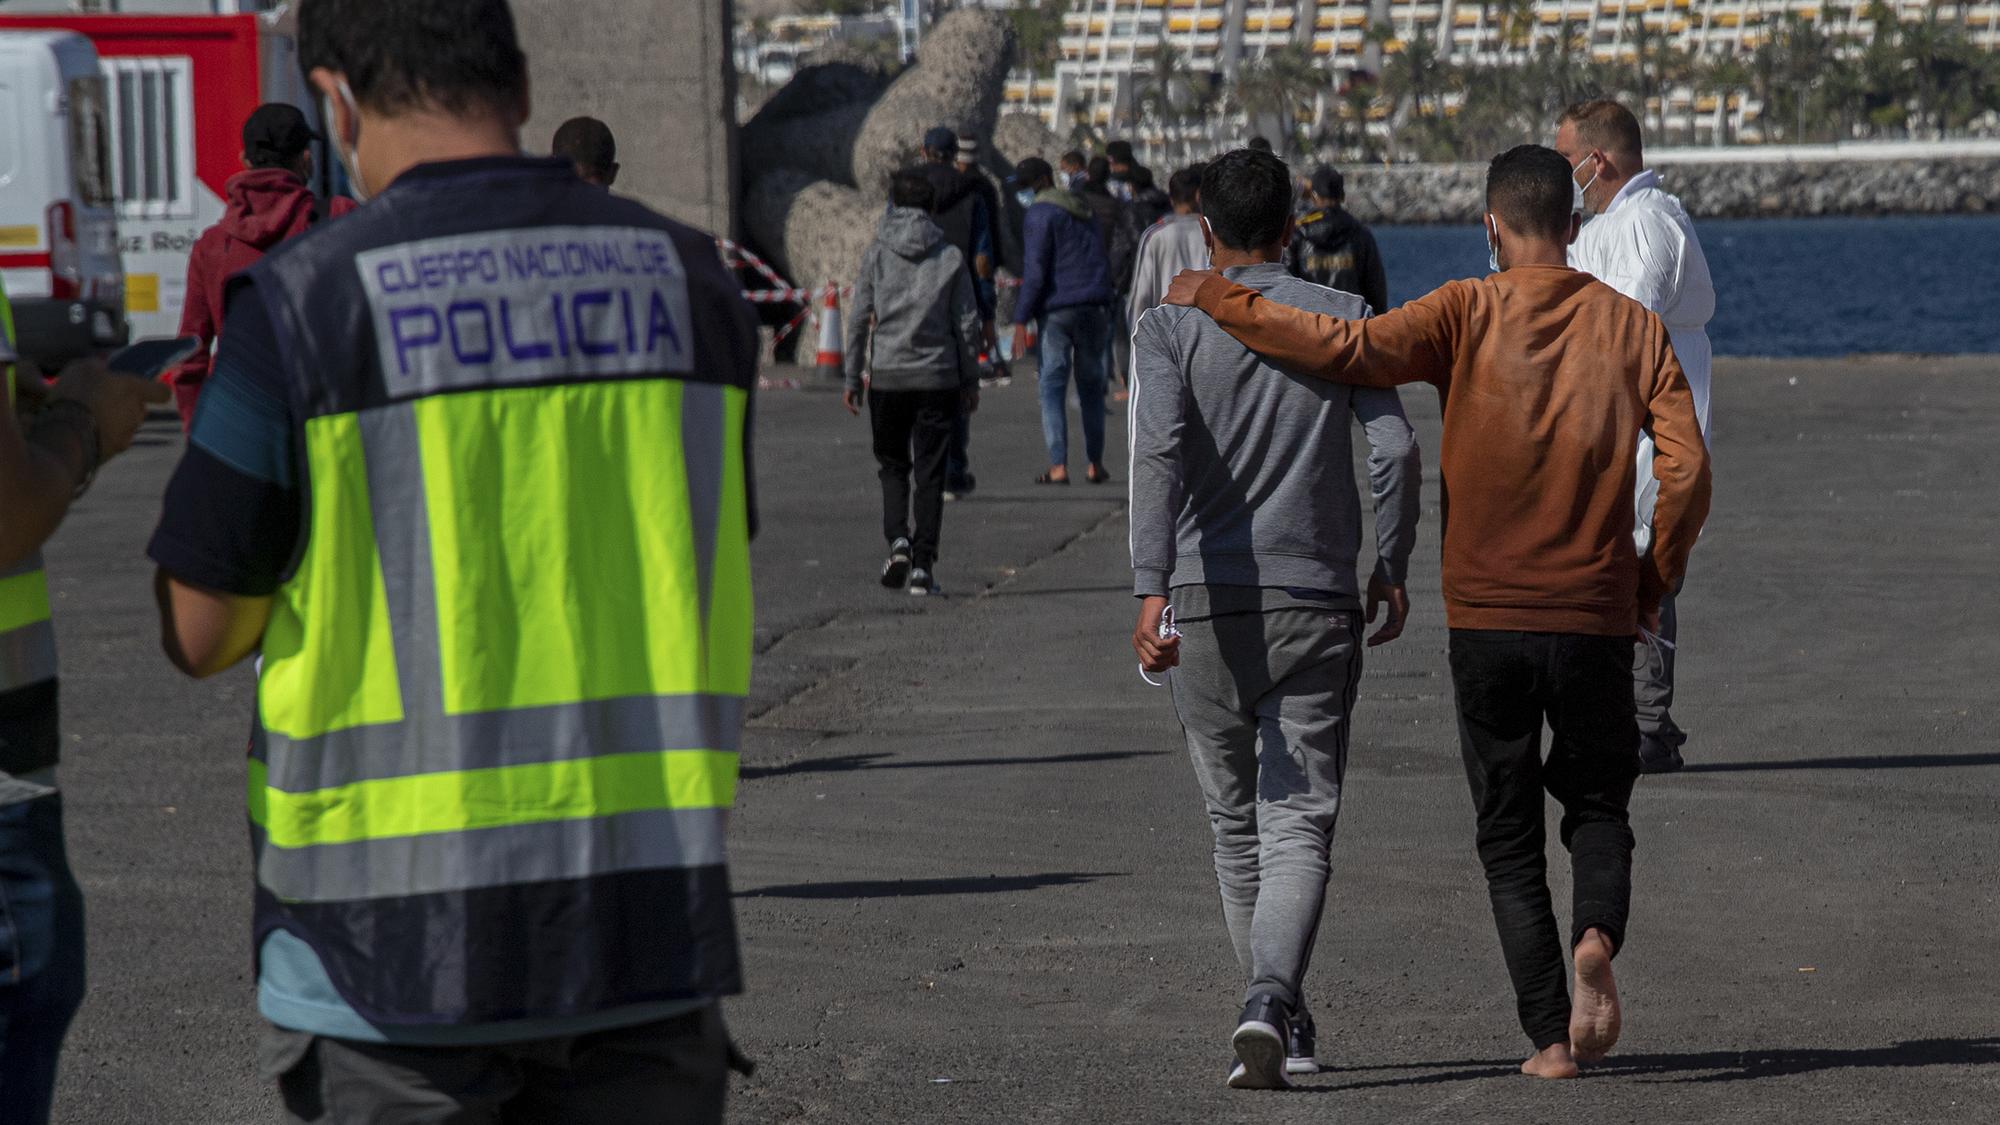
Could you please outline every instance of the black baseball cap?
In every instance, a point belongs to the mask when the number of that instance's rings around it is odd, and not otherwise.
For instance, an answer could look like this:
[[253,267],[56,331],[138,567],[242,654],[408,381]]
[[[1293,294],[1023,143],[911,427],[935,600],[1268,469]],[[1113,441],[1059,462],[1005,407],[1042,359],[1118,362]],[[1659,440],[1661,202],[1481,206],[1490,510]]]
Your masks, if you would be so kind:
[[1014,174],[1009,181],[1010,186],[1018,188],[1032,188],[1040,179],[1053,177],[1053,167],[1045,160],[1039,157],[1029,156],[1016,164]]
[[1328,165],[1321,165],[1313,172],[1311,182],[1312,192],[1323,198],[1339,200],[1344,197],[1344,179],[1336,169]]
[[924,135],[922,147],[929,152],[951,155],[956,153],[958,146],[958,138],[950,128],[940,125],[929,129]]
[[242,140],[245,157],[252,163],[289,162],[307,150],[320,137],[310,126],[301,110],[292,105],[283,103],[266,103],[258,107],[250,114],[243,127]]

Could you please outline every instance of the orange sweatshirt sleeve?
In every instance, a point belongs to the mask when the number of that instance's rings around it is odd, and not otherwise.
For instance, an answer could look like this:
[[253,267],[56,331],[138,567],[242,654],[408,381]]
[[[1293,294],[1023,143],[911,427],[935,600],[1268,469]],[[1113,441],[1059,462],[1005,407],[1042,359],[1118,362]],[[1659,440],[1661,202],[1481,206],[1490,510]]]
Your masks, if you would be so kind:
[[1447,286],[1389,313],[1363,320],[1347,320],[1301,310],[1266,299],[1256,291],[1229,281],[1218,272],[1199,287],[1195,304],[1235,339],[1280,367],[1334,381],[1363,386],[1390,387],[1417,382],[1445,383],[1449,380],[1453,357],[1451,328],[1464,309],[1454,286]]
[[1656,377],[1648,407],[1647,429],[1656,444],[1652,470],[1660,486],[1654,510],[1654,534],[1650,552],[1641,562],[1640,609],[1649,614],[1656,609],[1665,593],[1676,587],[1685,571],[1687,560],[1709,512],[1712,488],[1710,459],[1683,370],[1661,325],[1655,350]]

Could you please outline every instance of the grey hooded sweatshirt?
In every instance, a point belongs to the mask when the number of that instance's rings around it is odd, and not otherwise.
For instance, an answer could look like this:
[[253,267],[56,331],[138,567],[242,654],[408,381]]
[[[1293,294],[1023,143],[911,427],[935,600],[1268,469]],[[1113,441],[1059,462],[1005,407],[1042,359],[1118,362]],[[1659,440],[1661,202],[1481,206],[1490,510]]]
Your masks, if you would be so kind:
[[850,391],[860,391],[867,370],[872,389],[883,391],[943,390],[977,385],[978,373],[977,347],[984,333],[970,275],[959,249],[947,243],[940,228],[921,209],[894,207],[882,218],[876,237],[864,253],[855,283],[845,361],[845,384]]

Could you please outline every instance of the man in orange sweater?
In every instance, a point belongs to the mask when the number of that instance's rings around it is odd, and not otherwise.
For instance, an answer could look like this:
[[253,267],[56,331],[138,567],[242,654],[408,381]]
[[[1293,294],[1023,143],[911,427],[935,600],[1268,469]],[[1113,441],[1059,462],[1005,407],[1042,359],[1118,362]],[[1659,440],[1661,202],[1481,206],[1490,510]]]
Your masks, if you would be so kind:
[[[1476,281],[1457,281],[1381,317],[1351,322],[1293,309],[1207,271],[1180,274],[1166,302],[1197,307],[1243,343],[1284,368],[1365,387],[1434,382],[1443,402],[1443,585],[1464,763],[1477,811],[1478,847],[1521,1021],[1537,1052],[1521,1068],[1537,1077],[1568,1078],[1609,1051],[1619,1035],[1620,1013],[1611,960],[1625,940],[1633,840],[1626,808],[1639,772],[1639,736],[1629,679],[1635,633],[1656,628],[1661,597],[1677,585],[1710,503],[1709,463],[1688,386],[1658,316],[1566,263],[1566,248],[1577,234],[1568,164],[1553,149],[1523,145],[1495,159],[1489,171],[1485,218],[1496,274]],[[1571,932],[1576,974],[1572,1002],[1546,876],[1544,790],[1562,805],[1561,838],[1571,854],[1575,893]],[[1655,539],[1644,557],[1633,544],[1636,463],[1628,454],[1643,431],[1656,443]],[[1548,756],[1541,753],[1544,721],[1552,732]]]

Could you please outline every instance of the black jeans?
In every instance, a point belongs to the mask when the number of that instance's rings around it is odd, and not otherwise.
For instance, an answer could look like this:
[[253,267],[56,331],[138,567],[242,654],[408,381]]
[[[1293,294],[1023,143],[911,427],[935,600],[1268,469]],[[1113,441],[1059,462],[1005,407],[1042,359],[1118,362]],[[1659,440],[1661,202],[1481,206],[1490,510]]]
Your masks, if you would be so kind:
[[[1538,1050],[1567,1040],[1570,1005],[1563,954],[1546,878],[1544,790],[1563,806],[1560,837],[1571,856],[1574,892],[1571,946],[1591,927],[1602,929],[1617,949],[1623,946],[1630,899],[1632,837],[1627,809],[1639,771],[1639,739],[1631,681],[1634,638],[1453,629],[1450,635],[1450,663],[1456,695],[1463,760],[1477,813],[1477,843],[1505,960],[1517,997],[1519,1019]],[[1547,759],[1540,752],[1544,720],[1553,734]]]
[[[936,559],[940,536],[947,451],[960,406],[960,392],[955,389],[920,391],[882,391],[871,389],[868,394],[875,457],[878,461],[883,500],[883,531],[887,541],[911,538],[913,566],[929,570]],[[910,533],[913,505],[915,533]]]

